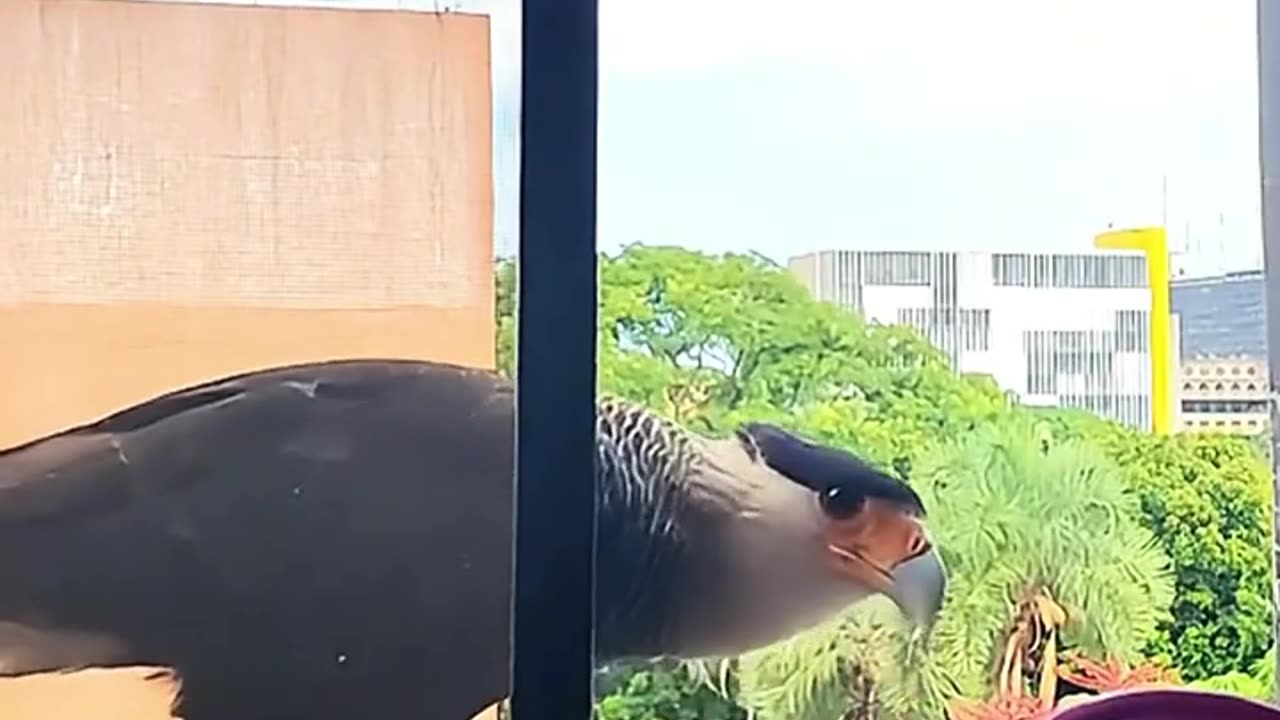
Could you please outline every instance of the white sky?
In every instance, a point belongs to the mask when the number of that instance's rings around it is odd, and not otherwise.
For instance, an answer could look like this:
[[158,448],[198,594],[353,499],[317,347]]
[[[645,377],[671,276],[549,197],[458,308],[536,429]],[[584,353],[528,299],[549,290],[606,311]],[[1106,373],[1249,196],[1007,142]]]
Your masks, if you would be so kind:
[[[818,248],[1085,249],[1100,229],[1168,221],[1172,243],[1194,275],[1261,265],[1257,148],[1254,0],[684,0],[676,4],[634,0],[601,0],[600,243],[609,249],[628,242],[676,243],[707,250],[753,249],[779,259]],[[327,5],[460,8],[493,16],[499,247],[515,247],[518,170],[519,1],[506,0],[319,0]]]

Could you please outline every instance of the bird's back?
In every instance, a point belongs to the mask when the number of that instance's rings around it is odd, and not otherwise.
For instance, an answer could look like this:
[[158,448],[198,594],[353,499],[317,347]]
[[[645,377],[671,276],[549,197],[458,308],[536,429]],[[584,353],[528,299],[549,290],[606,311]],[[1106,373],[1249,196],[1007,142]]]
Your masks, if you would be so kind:
[[0,454],[0,671],[11,674],[76,664],[151,664],[175,666],[183,679],[185,717],[309,718],[367,716],[461,717],[478,707],[447,707],[451,697],[464,704],[505,689],[510,581],[513,409],[510,387],[492,373],[444,365],[401,361],[353,361],[303,365],[252,373],[166,395],[104,419]]

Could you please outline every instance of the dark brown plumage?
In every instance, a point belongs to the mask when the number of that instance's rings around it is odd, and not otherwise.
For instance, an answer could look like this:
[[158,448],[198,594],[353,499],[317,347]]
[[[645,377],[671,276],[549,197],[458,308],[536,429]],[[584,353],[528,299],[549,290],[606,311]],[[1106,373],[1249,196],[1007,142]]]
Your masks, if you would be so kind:
[[[503,696],[507,687],[514,415],[511,388],[494,373],[436,363],[345,360],[255,372],[172,393],[95,422],[0,453],[0,674],[18,674],[71,666],[149,664],[176,667],[183,686],[183,713],[188,720],[430,717],[461,720]],[[865,465],[841,465],[839,455],[822,459],[822,482],[866,499],[855,510],[834,518],[812,483],[771,468],[768,457],[787,457],[785,473],[805,475],[808,451],[750,429],[724,441],[701,438],[625,403],[601,403],[596,483],[601,495],[599,646],[603,657],[739,652],[786,636],[873,591],[895,593],[894,567],[915,556],[926,560],[927,582],[907,582],[913,596],[941,593],[940,576],[905,486]]]

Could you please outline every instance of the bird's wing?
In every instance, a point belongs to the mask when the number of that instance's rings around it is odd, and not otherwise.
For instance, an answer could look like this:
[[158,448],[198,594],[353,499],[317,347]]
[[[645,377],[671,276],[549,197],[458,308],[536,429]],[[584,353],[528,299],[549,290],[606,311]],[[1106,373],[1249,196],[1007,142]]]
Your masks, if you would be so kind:
[[147,486],[165,476],[132,473],[129,451],[195,429],[217,418],[213,413],[231,403],[242,401],[250,388],[238,379],[171,393],[96,422],[27,443],[0,453],[0,525],[63,518],[81,513],[108,510],[128,502],[131,496],[159,489]]
[[[510,388],[487,372],[447,365],[401,361],[348,361],[291,366],[236,376],[174,391],[89,423],[0,452],[0,527],[43,520],[68,520],[88,514],[111,512],[145,497],[180,491],[193,482],[214,479],[197,471],[216,458],[228,463],[233,452],[242,457],[252,453],[311,455],[315,459],[331,456],[361,433],[360,419],[371,412],[395,423],[425,425],[456,408],[487,404],[486,393],[499,409],[510,400]],[[407,394],[431,401],[419,407],[387,401]]]
[[[511,387],[490,372],[430,363],[369,361],[322,363],[257,372],[171,393],[101,420],[0,453],[0,624],[17,623],[20,632],[0,633],[0,673],[41,662],[28,652],[43,641],[6,641],[38,628],[61,664],[83,647],[90,662],[109,650],[112,661],[218,668],[239,675],[228,686],[209,689],[209,673],[190,678],[191,702],[245,687],[254,673],[276,676],[271,692],[295,709],[354,703],[370,686],[344,685],[331,672],[359,678],[374,655],[382,664],[378,681],[389,694],[396,674],[440,656],[430,674],[465,691],[465,672],[486,673],[493,655],[502,674],[482,678],[490,686],[504,682],[510,578],[513,422]],[[416,673],[398,687],[428,694],[432,687]],[[295,687],[279,676],[281,664],[297,674]],[[492,637],[473,646],[466,636]]]

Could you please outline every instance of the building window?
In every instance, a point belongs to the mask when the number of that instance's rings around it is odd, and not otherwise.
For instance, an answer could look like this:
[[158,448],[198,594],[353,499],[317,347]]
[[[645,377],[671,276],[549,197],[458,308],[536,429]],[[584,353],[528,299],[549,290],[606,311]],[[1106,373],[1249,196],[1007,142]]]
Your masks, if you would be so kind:
[[1049,258],[1043,255],[1033,256],[1033,268],[1032,279],[1033,287],[1044,287],[1049,286],[1050,272]]
[[1136,288],[1147,286],[1145,257],[1130,255],[1058,255],[992,254],[992,274],[994,283],[998,286],[1072,288]]
[[1023,333],[1023,355],[1027,393],[1039,395],[1056,395],[1061,406],[1078,408],[1131,426],[1146,427],[1150,422],[1149,399],[1147,395],[1128,392],[1117,384],[1115,362],[1117,346],[1121,340],[1114,331],[1070,331],[1036,330]]
[[926,308],[899,308],[897,315],[898,324],[912,327],[935,344],[942,344],[944,339],[954,332],[958,333],[961,350],[972,351],[988,351],[990,344],[990,309],[959,309],[959,326],[956,323],[956,314],[948,309]]
[[992,256],[992,270],[994,283],[998,286],[1032,287],[1030,269],[1030,255],[996,254]]
[[928,285],[932,279],[931,265],[930,261],[934,254],[922,252],[867,252],[862,254],[863,274],[862,280],[865,284],[898,286],[905,285]]
[[964,350],[984,352],[990,350],[990,309],[962,309],[960,313],[962,346]]
[[1149,343],[1148,312],[1141,310],[1118,310],[1115,316],[1115,330],[1117,337],[1117,350],[1124,352],[1148,352]]
[[1181,400],[1181,406],[1183,413],[1216,413],[1249,414],[1264,413],[1268,411],[1268,402],[1264,400]]

